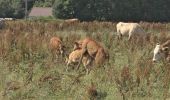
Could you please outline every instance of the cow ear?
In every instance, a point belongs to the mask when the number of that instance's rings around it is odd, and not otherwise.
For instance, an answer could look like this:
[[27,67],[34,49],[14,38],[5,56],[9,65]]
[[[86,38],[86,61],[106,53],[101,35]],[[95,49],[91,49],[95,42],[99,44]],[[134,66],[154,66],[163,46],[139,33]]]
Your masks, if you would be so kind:
[[165,47],[161,49],[164,51],[168,51],[169,47]]

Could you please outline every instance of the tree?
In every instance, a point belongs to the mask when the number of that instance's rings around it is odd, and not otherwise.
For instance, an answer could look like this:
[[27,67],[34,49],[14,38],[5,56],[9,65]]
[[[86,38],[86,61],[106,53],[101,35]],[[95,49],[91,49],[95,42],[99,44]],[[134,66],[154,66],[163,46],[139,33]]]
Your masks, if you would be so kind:
[[62,19],[71,18],[75,16],[75,14],[73,8],[74,8],[72,3],[71,0],[56,0],[53,6],[53,15],[58,18],[64,18]]
[[36,0],[34,4],[34,6],[39,7],[52,7],[55,1],[56,0]]
[[64,18],[62,19],[69,18],[75,18],[75,17],[81,20],[103,20],[122,21],[166,21],[170,21],[170,8],[169,3],[170,5],[170,0],[56,0],[55,4],[54,2],[53,12],[54,16],[58,18]]
[[[1,11],[0,16],[2,18],[6,17],[19,18],[23,18],[25,15],[24,10],[25,12],[25,5],[24,0],[0,0],[0,13]],[[32,8],[33,4],[34,1],[29,1],[28,6],[28,10],[30,10]]]

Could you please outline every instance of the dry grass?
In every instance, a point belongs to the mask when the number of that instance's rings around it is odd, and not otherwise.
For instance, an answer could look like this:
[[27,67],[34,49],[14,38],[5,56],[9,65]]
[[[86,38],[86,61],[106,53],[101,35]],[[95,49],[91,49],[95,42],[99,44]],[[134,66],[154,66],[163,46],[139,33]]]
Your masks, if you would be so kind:
[[[122,99],[157,99],[168,98],[170,97],[169,92],[169,64],[165,62],[154,64],[151,62],[153,49],[156,43],[158,42],[162,43],[168,39],[170,39],[169,32],[170,27],[169,23],[153,23],[141,22],[142,27],[149,33],[148,39],[142,43],[134,40],[127,42],[126,37],[122,41],[117,40],[115,27],[116,23],[106,22],[96,22],[98,21],[91,22],[67,23],[60,21],[47,22],[35,21],[12,21],[7,23],[6,29],[0,30],[0,94],[0,99],[7,100],[21,100],[25,99],[38,100],[46,99],[50,100],[61,99],[71,100],[80,99],[84,100],[91,99],[101,100]],[[109,64],[107,64],[103,67],[99,68],[94,68],[89,75],[85,75],[84,67],[81,67],[78,71],[74,70],[65,73],[66,66],[64,58],[57,62],[52,60],[52,56],[48,47],[49,41],[52,36],[58,36],[62,38],[68,54],[72,51],[74,42],[87,36],[91,37],[97,41],[101,42],[109,52],[110,56]]]

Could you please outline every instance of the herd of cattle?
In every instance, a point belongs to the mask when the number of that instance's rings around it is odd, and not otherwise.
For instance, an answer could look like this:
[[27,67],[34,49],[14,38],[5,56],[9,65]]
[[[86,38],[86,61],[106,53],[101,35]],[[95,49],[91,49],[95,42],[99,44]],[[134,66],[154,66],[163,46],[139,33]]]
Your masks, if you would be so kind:
[[[86,70],[86,73],[89,73],[90,69],[90,67],[87,67],[91,65],[94,60],[95,63],[93,64],[98,65],[103,65],[106,59],[109,59],[109,57],[108,53],[103,46],[94,40],[88,37],[82,40],[76,41],[75,40],[73,51],[69,54],[68,58],[66,58],[67,67],[66,70],[68,70],[68,66],[71,64],[76,63],[78,63],[77,68],[78,70],[80,65],[82,62]],[[58,59],[59,55],[64,55],[65,51],[64,53],[64,47],[62,42],[60,38],[58,37],[52,37],[50,40],[50,45],[49,43],[50,50],[51,50],[53,54],[55,54]]]
[[[66,57],[67,66],[66,70],[68,70],[68,66],[72,64],[73,63],[77,63],[77,70],[82,62],[85,68],[87,73],[89,73],[91,64],[94,64],[98,66],[100,65],[100,66],[104,64],[109,58],[109,54],[107,49],[103,47],[100,43],[92,39],[92,38],[87,37],[82,40],[76,41],[75,40],[73,51],[69,54],[67,58]],[[132,38],[136,40],[140,40],[140,42],[144,41],[147,37],[148,34],[147,34],[141,26],[137,23],[132,23],[118,22],[116,26],[118,38],[120,39],[125,36],[127,36],[130,41]],[[168,41],[162,44],[156,44],[156,47],[154,48],[153,61],[154,62],[160,61],[161,59],[165,59],[170,62],[170,40],[168,40]],[[63,45],[63,41],[58,37],[52,37],[50,41],[49,47],[52,52],[53,56],[59,57],[59,55],[65,55],[65,51],[64,50],[65,46]],[[4,25],[4,21],[7,20],[15,20],[12,18],[0,18],[0,27],[1,29]],[[75,23],[80,21],[77,19],[69,19],[64,21],[67,23]]]
[[[89,66],[92,64],[99,66],[103,65],[109,58],[109,54],[107,50],[98,42],[92,39],[92,38],[87,37],[82,40],[76,41],[75,40],[73,51],[69,54],[67,59],[66,60],[67,66],[66,70],[68,70],[68,66],[73,63],[77,63],[77,68],[78,70],[81,63],[84,65],[84,66],[86,70],[86,73],[89,73],[91,69],[90,68]],[[131,38],[137,37],[134,39],[137,39],[142,40],[146,38],[147,34],[138,23],[129,23],[119,22],[116,26],[117,30],[117,34],[119,38],[122,38],[122,36],[128,36],[128,40],[133,39]],[[170,40],[168,40],[168,41],[160,45],[161,44],[157,44],[154,50],[153,62],[156,62],[164,58],[166,58],[166,60],[170,61],[170,54],[169,50],[170,46]],[[58,37],[52,37],[50,41],[50,48],[53,53],[54,54],[58,57],[59,54],[64,55],[64,46],[61,39]]]

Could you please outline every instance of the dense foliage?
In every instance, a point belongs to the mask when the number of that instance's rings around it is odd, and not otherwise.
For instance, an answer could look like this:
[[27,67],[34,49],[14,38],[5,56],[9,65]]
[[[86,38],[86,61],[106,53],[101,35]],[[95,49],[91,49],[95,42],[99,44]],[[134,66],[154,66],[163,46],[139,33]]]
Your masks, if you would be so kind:
[[39,7],[52,7],[52,6],[55,1],[56,0],[36,0],[34,4],[34,6]]
[[[25,12],[25,5],[24,0],[0,0],[0,17],[2,18],[6,17],[19,18],[23,18],[25,14],[24,10]],[[31,9],[33,5],[33,1],[29,1],[28,4],[28,10],[30,10]]]
[[122,21],[139,21],[143,20],[148,21],[170,21],[170,10],[169,12],[170,6],[167,5],[170,4],[170,1],[168,0],[56,0],[56,2],[54,4],[54,9],[53,13],[55,17],[60,18],[71,18],[76,17],[82,20],[103,20]]

